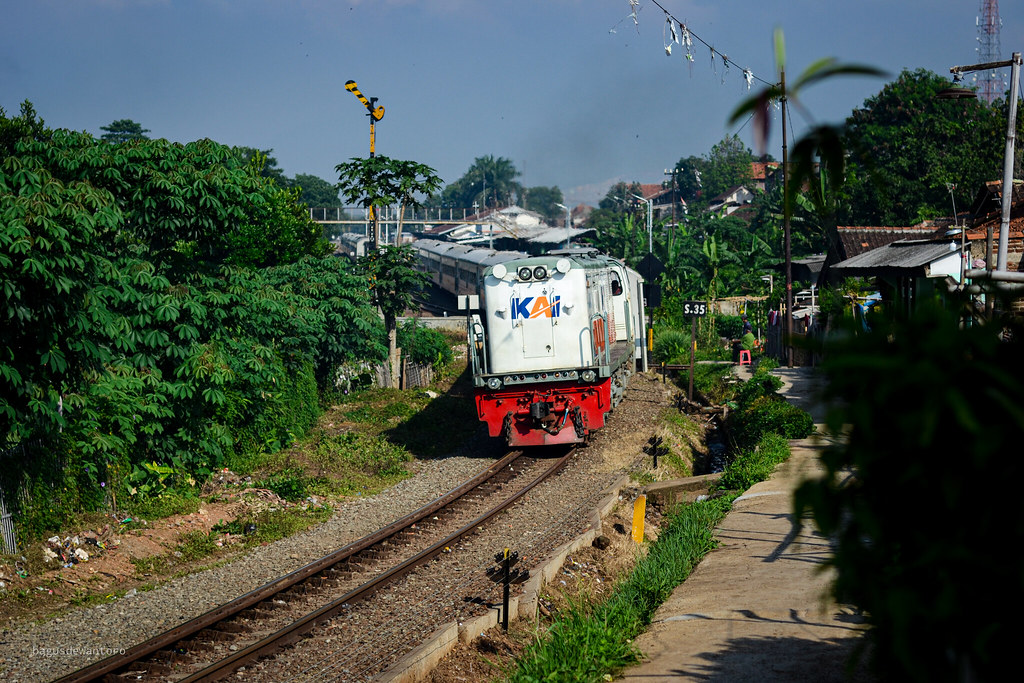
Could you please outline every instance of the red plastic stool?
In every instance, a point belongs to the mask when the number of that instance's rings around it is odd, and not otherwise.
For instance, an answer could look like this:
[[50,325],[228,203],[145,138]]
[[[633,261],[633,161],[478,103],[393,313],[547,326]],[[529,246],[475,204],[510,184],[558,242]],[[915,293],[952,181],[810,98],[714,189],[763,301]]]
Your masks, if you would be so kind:
[[750,350],[743,349],[739,351],[739,365],[751,365],[751,354]]

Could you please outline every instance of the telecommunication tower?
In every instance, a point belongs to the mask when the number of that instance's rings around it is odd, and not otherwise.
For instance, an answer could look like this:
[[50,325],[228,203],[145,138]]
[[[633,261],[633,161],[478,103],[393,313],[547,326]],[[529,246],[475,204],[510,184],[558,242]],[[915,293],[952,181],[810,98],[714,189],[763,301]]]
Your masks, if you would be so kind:
[[[977,49],[981,62],[987,63],[1000,61],[1000,30],[1002,22],[999,13],[998,0],[980,0],[979,15],[976,19],[978,35],[978,45]],[[1003,95],[1006,88],[1005,74],[999,70],[989,69],[976,75],[974,79],[979,87],[977,96],[989,104]]]

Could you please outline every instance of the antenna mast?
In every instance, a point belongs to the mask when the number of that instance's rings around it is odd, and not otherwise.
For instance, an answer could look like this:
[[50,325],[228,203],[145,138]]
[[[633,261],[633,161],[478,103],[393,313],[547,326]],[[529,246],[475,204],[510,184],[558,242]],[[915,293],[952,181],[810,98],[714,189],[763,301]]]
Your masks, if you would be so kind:
[[[978,44],[977,50],[981,62],[988,63],[1000,61],[1000,31],[1002,23],[999,13],[998,0],[980,0],[979,15],[976,20],[978,34],[977,38]],[[996,99],[1002,96],[1006,88],[1005,73],[993,69],[989,69],[975,76],[974,81],[979,86],[978,97],[990,105]]]

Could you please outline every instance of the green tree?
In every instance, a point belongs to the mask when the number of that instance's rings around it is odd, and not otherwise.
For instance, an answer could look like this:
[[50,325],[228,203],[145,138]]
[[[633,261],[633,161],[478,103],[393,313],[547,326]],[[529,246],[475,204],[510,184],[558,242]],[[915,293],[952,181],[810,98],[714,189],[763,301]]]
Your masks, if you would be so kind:
[[597,232],[593,241],[595,246],[604,253],[620,259],[635,268],[647,249],[647,238],[645,224],[638,222],[633,214],[617,214],[615,221],[604,224],[603,228]]
[[[949,80],[922,69],[904,71],[878,94],[866,100],[846,121],[844,147],[849,150],[846,188],[842,195],[841,220],[847,225],[909,225],[937,216],[950,215],[952,208],[948,185],[955,185],[954,194],[960,209],[970,205],[974,195],[984,182],[1001,177],[1006,123],[1005,101],[1002,110],[977,99],[956,101],[937,99],[935,94],[949,86]],[[1024,126],[1018,117],[1018,136]]]
[[91,294],[109,267],[102,245],[123,225],[123,213],[111,192],[77,180],[62,180],[47,164],[45,158],[23,150],[49,150],[54,136],[28,102],[24,102],[19,117],[9,118],[0,110],[0,318],[0,448],[8,438],[24,438],[37,431],[54,432],[66,424],[61,397],[79,390],[83,373],[100,367],[110,356],[101,344],[102,330],[111,322]]
[[[406,206],[420,206],[419,196],[430,196],[440,188],[442,180],[431,167],[411,161],[396,160],[381,155],[367,158],[354,158],[335,167],[339,175],[339,189],[348,201],[374,211],[374,245],[380,245],[378,217],[381,209],[390,205],[399,204],[402,216]],[[399,226],[396,243],[400,240],[401,222]]]
[[564,221],[565,211],[556,205],[564,202],[562,192],[557,186],[549,187],[537,186],[524,190],[523,208],[536,212],[542,215],[549,224],[559,225]]
[[[326,378],[331,361],[308,350],[321,346],[289,346],[294,339],[345,338],[344,329],[361,330],[345,343],[360,349],[368,328],[352,324],[360,309],[370,310],[365,285],[348,275],[341,290],[323,289],[348,308],[350,318],[337,329],[299,334],[281,326],[302,324],[308,330],[327,325],[322,310],[304,314],[311,296],[285,303],[278,289],[253,284],[250,268],[223,269],[226,264],[270,265],[323,253],[319,232],[290,193],[244,167],[229,148],[207,140],[185,145],[150,139],[116,147],[79,132],[47,129],[27,102],[17,118],[0,112],[0,304],[0,373],[4,378],[0,400],[0,438],[56,433],[62,425],[101,452],[126,448],[132,440],[111,441],[136,403],[154,406],[164,438],[150,447],[164,453],[210,453],[224,437],[215,430],[200,438],[195,434],[211,428],[200,420],[224,401],[210,381],[226,376],[201,358],[216,358],[203,349],[226,348],[217,335],[237,335],[243,328],[239,312],[256,309],[263,318],[249,329],[252,348],[315,365]],[[238,297],[274,289],[251,307]],[[69,428],[68,415],[76,416],[76,429]],[[144,390],[152,394],[142,402],[138,398]],[[199,394],[201,406],[188,403]],[[182,367],[194,362],[194,372]]]
[[417,269],[417,258],[411,247],[382,245],[370,251],[358,263],[360,269],[369,279],[372,299],[382,312],[388,343],[388,355],[391,367],[390,379],[392,383],[398,375],[397,332],[397,318],[411,305],[413,294],[429,281],[426,275]]
[[515,179],[521,175],[509,159],[502,157],[495,158],[492,154],[474,159],[474,163],[464,176],[468,182],[471,194],[469,206],[476,202],[482,207],[492,207],[497,208],[513,204],[523,191],[522,187]]
[[277,159],[273,156],[273,149],[261,150],[250,147],[241,146],[232,148],[243,166],[253,166],[258,174],[263,177],[275,181],[281,188],[289,188],[293,184],[278,165]]
[[262,202],[254,202],[246,213],[246,220],[240,221],[228,235],[226,242],[227,256],[226,261],[233,264],[254,268],[262,268],[295,262],[305,256],[325,256],[334,250],[324,237],[321,225],[310,219],[307,209],[301,202],[299,189],[286,189],[274,187],[266,189]]
[[136,140],[147,140],[149,139],[145,134],[151,131],[148,129],[143,129],[140,124],[130,119],[121,119],[113,122],[107,126],[102,126],[100,130],[107,131],[100,137],[105,141],[116,144]]
[[673,178],[680,197],[688,203],[695,204],[703,200],[704,202],[715,195],[708,195],[704,190],[704,179],[708,171],[708,160],[702,157],[691,156],[679,159],[673,170]]
[[[430,196],[439,189],[442,181],[429,166],[410,161],[394,160],[383,155],[363,159],[355,158],[336,167],[339,174],[341,192],[352,202],[373,210],[375,219],[383,207],[400,203],[402,216],[406,206],[419,204],[418,195]],[[394,241],[397,247],[393,248],[380,244],[379,226],[375,224],[373,246],[361,262],[361,268],[370,278],[372,294],[384,317],[391,367],[391,379],[397,376],[396,332],[398,315],[409,305],[413,291],[421,287],[426,277],[415,269],[415,256],[411,250],[401,248],[401,221]]]
[[642,195],[642,189],[640,184],[635,182],[629,183],[619,181],[612,185],[606,193],[605,197],[600,200],[599,205],[599,209],[606,209],[620,212],[628,210],[635,205],[635,195]]
[[[878,76],[884,73],[874,67],[841,64],[833,58],[823,58],[811,64],[794,79],[785,82],[782,77],[786,70],[785,40],[781,29],[776,29],[774,36],[775,62],[780,75],[779,82],[765,87],[742,102],[730,117],[729,123],[733,124],[748,115],[753,117],[753,130],[758,153],[762,154],[770,132],[772,104],[784,99],[791,107],[806,113],[800,98],[805,89],[816,83],[843,75],[863,75]],[[844,129],[842,125],[820,124],[812,127],[806,134],[796,141],[789,157],[788,181],[789,195],[783,199],[783,213],[788,218],[793,209],[795,195],[800,193],[805,186],[827,187],[818,177],[823,170],[831,179],[826,185],[836,192],[842,188],[846,175],[845,157],[846,151],[842,138]],[[829,211],[820,192],[813,196],[819,201],[819,211],[824,214]]]
[[738,135],[727,136],[713,147],[707,157],[707,162],[701,177],[704,199],[709,200],[737,186],[749,185],[751,180],[751,163],[755,158],[750,150],[743,144]]
[[298,200],[310,207],[323,207],[332,208],[342,206],[337,186],[317,176],[308,174],[296,174],[293,183],[302,192]]

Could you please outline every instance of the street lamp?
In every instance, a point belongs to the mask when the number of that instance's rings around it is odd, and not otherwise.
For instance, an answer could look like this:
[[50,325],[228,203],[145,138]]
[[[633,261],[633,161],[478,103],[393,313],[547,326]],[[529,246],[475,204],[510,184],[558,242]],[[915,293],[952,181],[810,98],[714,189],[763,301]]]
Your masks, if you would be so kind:
[[571,213],[570,209],[566,206],[560,203],[556,203],[556,206],[563,209],[566,213],[566,224],[565,222],[567,233],[565,249],[570,249],[571,235]]
[[[1011,81],[1009,98],[1008,121],[1004,159],[1004,169],[1002,191],[1002,210],[996,270],[1005,276],[1012,195],[1014,149],[1020,68],[1022,61],[1020,52],[1014,52],[1010,61],[993,62],[973,65],[951,67],[950,71],[957,81],[965,73],[1011,66]],[[966,96],[957,89],[950,89],[937,94],[943,98],[958,98]],[[990,269],[990,254],[986,253],[986,265]]]
[[653,201],[636,194],[631,194],[637,199],[646,203],[647,205],[647,228],[649,236],[649,253],[653,253],[653,238],[652,221]]

